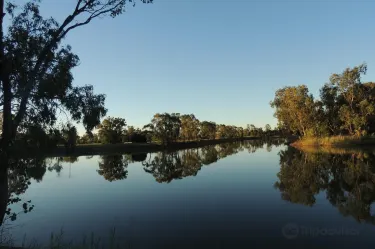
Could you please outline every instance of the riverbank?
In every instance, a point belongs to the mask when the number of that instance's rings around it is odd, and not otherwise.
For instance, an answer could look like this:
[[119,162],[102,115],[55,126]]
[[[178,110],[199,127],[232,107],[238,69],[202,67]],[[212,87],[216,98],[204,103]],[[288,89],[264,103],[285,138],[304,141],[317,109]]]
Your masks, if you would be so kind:
[[[219,139],[211,140],[205,140],[185,142],[176,142],[172,143],[167,146],[163,146],[159,144],[153,143],[135,143],[113,144],[87,144],[77,145],[73,152],[67,154],[64,146],[59,146],[52,150],[48,152],[43,152],[30,150],[22,152],[17,152],[17,155],[27,156],[36,155],[41,155],[50,157],[71,156],[88,156],[101,154],[134,153],[148,153],[162,151],[173,151],[182,149],[195,148],[210,145],[232,142],[250,140],[256,140],[263,139],[260,137],[244,137],[242,138]],[[277,137],[269,137],[272,138],[279,138]]]
[[344,149],[368,147],[375,147],[375,137],[371,136],[356,137],[354,136],[332,136],[334,137],[311,138],[304,138],[296,141],[290,144],[292,146],[298,149],[306,150],[306,148],[314,148],[337,149]]

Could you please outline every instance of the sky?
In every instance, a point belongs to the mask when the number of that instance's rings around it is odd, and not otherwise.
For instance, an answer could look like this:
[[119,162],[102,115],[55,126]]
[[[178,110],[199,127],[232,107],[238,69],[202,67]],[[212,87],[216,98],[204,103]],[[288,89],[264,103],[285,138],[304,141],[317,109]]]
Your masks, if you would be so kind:
[[[155,113],[176,112],[183,114],[193,113],[198,119],[245,127],[247,123],[263,127],[268,123],[275,127],[277,121],[269,104],[273,98],[276,90],[285,86],[304,84],[308,86],[311,93],[318,97],[320,87],[329,80],[331,73],[340,73],[347,67],[351,67],[367,62],[368,72],[364,80],[375,80],[375,1],[363,0],[296,0],[292,1],[262,0],[154,0],[153,4],[145,5],[138,2],[135,8],[128,4],[127,12],[113,19],[109,17],[99,19],[68,34],[65,42],[71,45],[74,51],[80,58],[80,64],[73,72],[76,85],[93,84],[95,92],[107,94],[106,103],[109,116],[125,118],[128,124],[140,127],[149,122]],[[75,0],[42,0],[41,11],[44,16],[54,16],[59,22],[74,9]]]

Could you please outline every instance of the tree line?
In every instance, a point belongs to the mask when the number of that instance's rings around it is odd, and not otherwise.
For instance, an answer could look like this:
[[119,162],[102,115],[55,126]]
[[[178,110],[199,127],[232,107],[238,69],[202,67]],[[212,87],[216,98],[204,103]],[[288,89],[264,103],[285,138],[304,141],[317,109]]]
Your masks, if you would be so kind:
[[332,74],[328,83],[324,84],[320,91],[320,99],[315,99],[308,89],[306,85],[292,86],[285,87],[276,91],[274,100],[270,104],[276,110],[274,115],[278,120],[279,128],[301,137],[313,136],[318,137],[338,135],[342,135],[363,136],[375,133],[375,82],[362,82],[362,76],[366,74],[367,70],[366,63],[352,68],[346,68],[341,74]]
[[106,117],[96,128],[97,132],[87,132],[83,135],[79,136],[76,127],[70,123],[56,125],[48,128],[44,128],[40,125],[36,124],[30,124],[18,132],[12,147],[19,150],[38,151],[49,151],[60,145],[66,146],[67,152],[73,151],[77,144],[109,144],[134,143],[158,143],[163,145],[167,145],[174,142],[181,142],[222,139],[253,137],[265,137],[278,136],[282,135],[282,131],[276,127],[273,130],[268,123],[264,128],[249,124],[245,128],[232,125],[217,124],[211,121],[201,121],[196,118],[194,114],[184,115],[177,113],[156,113],[149,124],[144,125],[142,129],[129,126],[124,118],[112,117]]
[[138,128],[136,129],[132,126],[127,126],[126,120],[122,118],[109,117],[105,118],[99,126],[97,134],[86,134],[78,139],[78,143],[84,144],[87,143],[95,143],[112,144],[128,142],[140,143],[155,142],[165,145],[175,142],[184,141],[191,141],[208,140],[232,138],[255,137],[273,136],[280,134],[279,130],[272,129],[268,123],[264,128],[259,128],[249,124],[246,128],[229,125],[219,124],[209,121],[201,121],[196,118],[194,114],[186,114],[182,115],[178,113],[156,113],[153,117],[150,123],[145,125],[142,129]]

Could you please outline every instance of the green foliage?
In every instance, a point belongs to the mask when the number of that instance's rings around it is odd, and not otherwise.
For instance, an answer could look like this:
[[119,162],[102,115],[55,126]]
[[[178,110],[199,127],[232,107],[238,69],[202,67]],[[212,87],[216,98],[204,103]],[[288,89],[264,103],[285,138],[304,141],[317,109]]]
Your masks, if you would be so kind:
[[215,139],[216,135],[216,123],[212,122],[204,121],[200,123],[200,138],[205,139]]
[[275,95],[275,99],[271,102],[271,106],[275,108],[275,116],[279,122],[279,126],[284,128],[297,135],[306,136],[351,135],[362,136],[375,132],[375,83],[370,82],[366,83],[361,83],[361,76],[367,72],[367,65],[363,64],[353,68],[347,68],[340,74],[333,74],[330,78],[330,83],[324,85],[320,90],[320,101],[314,100],[313,96],[309,94],[306,86],[290,87],[286,87],[277,91]]
[[271,127],[269,124],[266,124],[265,129],[266,130],[264,130],[266,134],[269,134],[272,128]]
[[79,144],[87,144],[100,143],[99,137],[98,134],[94,134],[90,132],[85,134],[80,137],[79,138],[77,142]]
[[[38,2],[32,0],[19,7],[12,3],[6,3],[5,10],[10,19],[7,32],[3,32],[4,28],[3,18],[0,19],[1,34],[0,39],[0,101],[2,108],[2,130],[1,147],[2,151],[9,150],[19,131],[30,125],[37,125],[45,129],[54,125],[61,113],[68,112],[73,120],[77,122],[82,122],[87,131],[90,131],[100,123],[100,119],[108,112],[104,106],[105,94],[94,94],[93,87],[89,85],[78,87],[73,86],[73,76],[71,72],[79,63],[79,57],[72,52],[70,45],[63,45],[62,42],[69,32],[90,23],[94,19],[106,16],[116,17],[125,11],[127,3],[135,4],[135,0],[78,0],[73,4],[71,13],[59,24],[53,17],[45,18],[40,14]],[[152,3],[154,0],[140,0],[144,3]]]
[[308,133],[314,133],[314,124],[317,120],[318,116],[317,111],[317,106],[311,94],[309,94],[308,89],[305,85],[301,85],[296,87],[287,87],[280,89],[276,92],[274,100],[271,102],[271,106],[276,109],[274,115],[278,120],[281,126],[285,127],[293,133],[298,135],[305,136],[310,134]]
[[[62,46],[61,42],[68,31],[64,26],[65,22],[61,26],[52,18],[45,19],[40,15],[38,3],[28,2],[22,8],[14,7],[8,13],[11,18],[11,23],[3,41],[5,54],[4,58],[11,66],[2,72],[1,79],[4,84],[10,83],[10,94],[15,97],[9,99],[12,107],[12,112],[16,114],[12,124],[17,128],[23,124],[37,124],[42,126],[55,124],[59,112],[65,110],[69,112],[73,120],[82,121],[87,130],[91,130],[99,123],[100,119],[106,112],[104,105],[105,95],[94,95],[92,86],[76,87],[72,86],[73,78],[71,70],[79,64],[79,57],[73,53],[70,46]],[[2,96],[6,95],[6,89],[2,89]]]
[[180,135],[183,141],[189,140],[198,140],[199,130],[200,132],[199,127],[200,121],[192,114],[188,115],[182,115],[180,118],[181,124],[181,128]]
[[135,132],[135,128],[132,126],[128,126],[127,130],[124,133],[124,137],[123,141],[126,142],[130,142],[131,138],[134,134]]
[[121,118],[107,117],[109,118],[104,119],[100,125],[98,127],[98,132],[99,140],[104,144],[111,144],[120,143],[123,141],[123,137],[125,132],[126,123],[125,119]]
[[75,148],[78,139],[78,135],[76,127],[68,123],[67,125],[63,127],[62,132],[63,143],[68,150],[71,150]]
[[179,113],[171,113],[173,114],[165,113],[161,114],[157,113],[158,114],[155,114],[150,124],[144,126],[144,129],[149,129],[149,131],[151,131],[153,136],[156,141],[160,141],[162,144],[166,145],[170,143],[170,142],[177,141],[178,138],[180,134],[181,122]]

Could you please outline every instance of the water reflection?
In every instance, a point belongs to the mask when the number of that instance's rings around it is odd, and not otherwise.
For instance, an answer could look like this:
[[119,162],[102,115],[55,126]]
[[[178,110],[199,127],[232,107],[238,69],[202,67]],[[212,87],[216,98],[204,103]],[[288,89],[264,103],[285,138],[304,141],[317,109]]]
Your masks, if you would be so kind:
[[350,216],[354,218],[359,222],[375,224],[375,215],[372,213],[371,206],[375,200],[375,153],[363,152],[343,154],[311,153],[305,153],[289,147],[288,149],[280,152],[280,171],[277,175],[279,179],[274,185],[281,193],[282,198],[287,201],[313,207],[316,201],[316,196],[320,191],[325,191],[326,197],[333,206],[336,207],[343,216]]
[[[272,141],[258,140],[228,143],[203,147],[170,152],[161,152],[155,153],[149,156],[145,153],[118,155],[103,155],[99,157],[97,173],[110,182],[127,179],[128,175],[128,164],[136,162],[141,162],[145,172],[149,173],[154,177],[157,182],[166,183],[176,179],[181,179],[185,177],[197,175],[202,166],[206,166],[215,163],[221,159],[245,150],[249,153],[254,153],[258,149],[263,148],[266,143],[268,150],[271,145],[278,146],[284,143],[283,139],[273,139]],[[63,169],[63,163],[71,165],[79,161],[78,157],[58,157],[54,158],[39,158],[17,159],[11,160],[9,170],[0,174],[0,220],[15,220],[19,214],[31,212],[34,207],[31,200],[23,200],[22,196],[27,190],[32,181],[41,182],[47,170],[52,173],[54,170],[59,177]],[[8,210],[10,205],[12,205],[12,210]]]
[[[156,181],[160,183],[168,183],[173,180],[180,179],[190,176],[196,176],[198,172],[202,167],[204,165],[208,165],[216,162],[219,160],[247,149],[248,153],[255,153],[257,149],[262,148],[266,141],[262,140],[255,140],[253,141],[245,141],[206,146],[201,148],[181,150],[174,152],[159,152],[152,158],[143,162],[145,172],[152,174]],[[275,140],[272,142],[276,145],[282,144],[282,140]]]
[[99,170],[96,171],[108,181],[112,182],[113,181],[119,180],[126,179],[128,174],[128,170],[127,169],[129,162],[127,157],[123,155],[103,155],[105,156],[101,156],[101,162],[99,162]]

